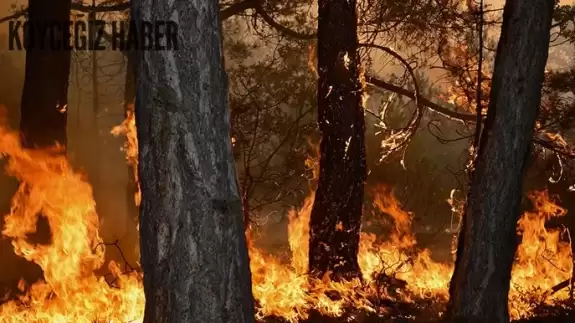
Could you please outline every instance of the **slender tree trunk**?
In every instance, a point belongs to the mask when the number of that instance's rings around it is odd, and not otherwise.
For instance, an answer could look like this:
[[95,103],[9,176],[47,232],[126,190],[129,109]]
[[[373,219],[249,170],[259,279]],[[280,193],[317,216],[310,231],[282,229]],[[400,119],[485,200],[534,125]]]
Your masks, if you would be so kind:
[[[139,235],[138,228],[139,202],[135,198],[139,191],[139,183],[137,171],[137,160],[132,160],[127,163],[128,179],[126,185],[126,202],[128,218],[129,218],[128,231],[124,239],[124,245],[135,251],[128,253],[136,258],[132,261],[139,261],[140,257]],[[125,52],[127,58],[126,67],[124,102],[124,110],[125,118],[131,118],[134,111],[134,107],[136,92],[136,81],[134,61],[137,58],[134,51]]]
[[[126,71],[124,83],[125,87],[123,100],[124,114],[125,119],[129,118],[134,112],[134,108],[136,93],[136,69],[135,65],[138,53],[133,50],[125,50],[123,53],[126,59]],[[139,204],[135,201],[135,196],[139,191],[137,175],[137,162],[129,162],[128,167],[127,198],[126,200],[129,218],[137,221]],[[131,13],[128,17],[129,22],[131,18]]]
[[502,29],[496,56],[490,100],[485,128],[482,134],[458,245],[456,265],[450,288],[449,318],[455,322],[480,322],[503,323],[509,321],[508,306],[508,294],[510,286],[511,271],[518,240],[516,227],[520,214],[520,206],[526,162],[530,151],[534,125],[541,98],[541,89],[548,52],[554,0],[508,0],[505,4]]
[[[71,51],[61,49],[53,50],[50,45],[50,38],[46,37],[44,41],[45,45],[43,49],[39,48],[39,39],[35,39],[33,48],[27,50],[26,55],[25,79],[21,103],[21,111],[20,128],[24,145],[28,147],[42,147],[53,146],[56,142],[65,146],[67,142],[66,130],[67,120],[67,101],[71,56]],[[28,13],[28,20],[32,23],[69,21],[71,0],[29,0]]]
[[[124,92],[123,104],[124,110],[124,118],[128,118],[134,111],[134,106],[136,94],[136,80],[135,61],[138,57],[136,52],[133,50],[127,50],[123,52],[126,59],[126,71],[124,83],[125,87]],[[129,179],[127,185],[127,198],[129,214],[137,214],[137,209],[134,197],[138,190],[138,185],[134,170],[137,165],[128,164]],[[127,21],[130,21],[132,15],[130,14]]]
[[[98,127],[98,119],[97,119],[100,108],[99,99],[100,91],[99,93],[98,78],[98,59],[97,52],[93,50],[92,55],[92,99],[93,111],[95,118],[95,122],[96,130]],[[91,29],[92,34],[90,39],[97,39],[96,23],[97,15],[93,9],[90,13],[90,23],[95,26]],[[92,0],[92,7],[95,8],[96,6],[96,0]]]
[[143,21],[171,20],[178,24],[178,50],[138,52],[137,73],[136,116],[139,145],[139,172],[142,195],[140,210],[141,261],[144,272],[144,288],[146,299],[144,323],[235,323],[254,322],[254,302],[251,289],[251,277],[245,236],[243,228],[241,204],[232,152],[228,103],[228,85],[223,63],[218,0],[190,0],[176,3],[142,0],[133,2],[132,14],[137,23]]
[[126,56],[126,71],[125,82],[124,103],[124,107],[125,117],[127,117],[130,109],[129,106],[133,104],[135,99],[136,93],[136,82],[134,60],[137,58],[135,53],[133,51],[129,51],[125,54]]
[[[100,121],[99,117],[100,109],[100,98],[98,68],[98,52],[94,50],[91,54],[91,58],[92,112],[92,116],[89,128],[91,133],[90,139],[93,143],[88,151],[89,164],[92,169],[90,178],[90,182],[94,190],[94,197],[97,202],[95,207],[100,215],[105,214],[104,202],[102,204],[104,194],[102,187],[103,179],[102,181],[103,169],[102,161],[103,145],[102,140],[100,140]],[[97,37],[96,25],[97,13],[95,12],[96,0],[92,0],[92,6],[93,10],[89,13],[89,24],[94,27],[90,28],[89,40],[94,42],[93,46],[96,46],[95,41]]]
[[357,54],[357,31],[356,0],[319,0],[318,32],[318,122],[322,137],[320,148],[320,171],[315,199],[310,221],[309,270],[319,277],[330,271],[334,279],[357,277],[361,275],[357,259],[366,173],[366,167],[364,137],[365,129],[362,101],[362,89],[359,77],[359,58]]
[[[134,104],[136,93],[136,82],[134,61],[137,57],[133,51],[129,51],[125,54],[127,59],[126,66],[125,86],[124,97],[124,117],[127,118],[134,112]],[[138,209],[134,198],[138,191],[138,183],[135,174],[135,169],[137,166],[130,163],[128,165],[128,170],[127,197],[128,213],[130,218],[135,217],[137,218]]]

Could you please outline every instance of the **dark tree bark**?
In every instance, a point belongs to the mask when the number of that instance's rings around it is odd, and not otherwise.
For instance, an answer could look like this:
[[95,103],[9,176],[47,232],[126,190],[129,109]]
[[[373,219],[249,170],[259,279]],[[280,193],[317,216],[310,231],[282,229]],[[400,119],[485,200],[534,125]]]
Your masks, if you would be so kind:
[[511,271],[518,240],[516,226],[519,218],[525,168],[531,145],[536,118],[541,96],[541,89],[548,52],[554,0],[508,0],[504,8],[503,23],[495,63],[491,93],[485,127],[481,137],[461,232],[459,238],[456,265],[450,287],[450,299],[448,318],[455,322],[484,322],[501,323],[509,321],[508,306],[508,294],[510,286]]
[[318,123],[322,136],[320,147],[320,171],[315,199],[310,221],[309,270],[320,277],[329,271],[334,279],[357,277],[361,272],[357,260],[366,174],[366,167],[364,137],[365,129],[362,101],[362,88],[359,76],[360,70],[357,52],[357,31],[356,0],[319,0],[318,33],[318,117]]
[[179,25],[177,50],[138,52],[137,68],[136,118],[139,144],[139,172],[142,195],[140,210],[141,262],[144,272],[144,288],[146,299],[144,322],[149,323],[235,323],[254,322],[254,302],[251,289],[251,278],[246,240],[243,228],[241,204],[231,146],[227,77],[224,70],[217,0],[160,1],[141,0],[133,1],[132,14],[135,22],[172,20]]
[[[47,147],[58,143],[65,146],[67,142],[66,130],[67,124],[67,101],[71,56],[71,51],[64,49],[52,49],[50,43],[50,36],[42,40],[38,39],[36,34],[34,41],[34,47],[27,49],[26,56],[25,78],[21,103],[20,129],[22,136],[23,144],[27,147]],[[28,13],[28,20],[32,23],[60,22],[69,21],[71,0],[29,0]],[[45,44],[44,48],[39,47],[41,41]]]

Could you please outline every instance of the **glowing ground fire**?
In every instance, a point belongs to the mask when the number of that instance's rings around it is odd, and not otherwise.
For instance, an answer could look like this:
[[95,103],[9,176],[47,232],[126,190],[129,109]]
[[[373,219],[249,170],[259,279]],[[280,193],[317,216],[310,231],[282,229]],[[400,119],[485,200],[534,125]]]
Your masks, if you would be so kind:
[[[11,212],[6,216],[2,236],[12,241],[12,246],[18,255],[38,264],[44,272],[45,281],[29,286],[19,284],[25,295],[0,305],[0,322],[75,322],[82,323],[105,322],[141,322],[145,303],[140,272],[123,273],[115,262],[105,263],[105,248],[99,235],[98,221],[91,187],[82,175],[73,170],[66,159],[47,152],[27,150],[21,147],[18,135],[5,127],[0,127],[0,153],[8,159],[6,172],[21,181],[20,187],[12,200]],[[258,307],[258,318],[274,315],[291,322],[296,322],[307,317],[309,310],[313,309],[325,315],[340,316],[348,307],[375,312],[385,311],[376,300],[383,298],[405,302],[416,302],[422,299],[433,299],[443,303],[447,298],[447,286],[453,269],[451,264],[444,264],[433,261],[429,250],[418,250],[415,236],[411,231],[411,214],[402,210],[391,190],[381,187],[375,194],[374,206],[382,213],[393,217],[395,227],[387,241],[380,241],[374,234],[362,233],[359,259],[365,282],[334,283],[327,278],[310,283],[305,274],[307,265],[308,223],[314,194],[307,198],[301,209],[290,212],[288,232],[291,256],[288,262],[265,253],[254,246],[252,233],[248,233],[254,294]],[[561,232],[549,231],[543,226],[547,218],[565,215],[566,211],[552,201],[545,191],[530,194],[536,209],[524,214],[518,226],[523,235],[523,241],[518,250],[513,273],[509,307],[514,318],[531,316],[533,300],[555,303],[568,298],[568,291],[561,291],[548,296],[543,294],[555,285],[569,278],[572,270],[572,258],[570,244],[560,239]],[[48,219],[53,236],[53,244],[38,246],[26,241],[27,234],[34,232],[39,211]],[[128,162],[135,163],[137,154],[133,114],[113,133],[126,135],[128,139],[126,150]],[[382,274],[406,281],[405,288],[393,290],[381,280]],[[95,270],[107,265],[114,278],[113,284],[96,275]],[[337,299],[327,296],[335,291],[339,292]],[[139,204],[139,193],[135,200]]]

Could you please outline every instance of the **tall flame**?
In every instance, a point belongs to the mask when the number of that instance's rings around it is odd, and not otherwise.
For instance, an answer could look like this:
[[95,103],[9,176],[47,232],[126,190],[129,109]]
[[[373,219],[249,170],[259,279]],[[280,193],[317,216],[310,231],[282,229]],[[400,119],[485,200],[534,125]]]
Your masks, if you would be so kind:
[[[82,175],[73,170],[64,156],[44,151],[23,149],[17,134],[0,127],[0,154],[9,157],[6,172],[20,181],[20,186],[12,201],[10,214],[5,217],[5,224],[2,235],[11,239],[16,254],[39,265],[44,272],[44,279],[25,289],[27,293],[16,300],[5,303],[0,307],[0,322],[67,322],[92,323],[98,320],[126,322],[141,318],[145,299],[142,291],[141,276],[136,273],[122,274],[117,263],[111,262],[107,265],[115,279],[115,287],[94,272],[105,264],[105,247],[98,233],[99,224],[91,187]],[[36,245],[28,242],[27,235],[36,231],[36,224],[40,214],[48,220],[52,238],[49,245]],[[26,288],[25,283],[20,283],[21,288]]]
[[126,141],[122,149],[125,152],[127,164],[131,167],[133,179],[137,186],[134,198],[136,205],[139,206],[141,202],[141,194],[138,173],[138,142],[136,128],[134,104],[129,104],[127,107],[126,116],[125,120],[119,125],[113,128],[111,132],[114,136],[124,135],[126,137]]

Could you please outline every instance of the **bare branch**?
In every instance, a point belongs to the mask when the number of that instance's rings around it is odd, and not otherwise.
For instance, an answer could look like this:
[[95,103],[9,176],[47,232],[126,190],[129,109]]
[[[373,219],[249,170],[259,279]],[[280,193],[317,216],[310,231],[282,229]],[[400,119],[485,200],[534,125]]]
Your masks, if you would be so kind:
[[[453,120],[469,123],[476,123],[476,115],[474,114],[462,113],[451,110],[431,101],[423,96],[419,98],[420,103],[429,109],[446,117]],[[373,76],[366,76],[366,82],[375,87],[387,90],[412,99],[415,99],[415,93],[385,81]],[[546,141],[534,136],[533,143],[541,147],[567,158],[575,159],[575,151],[563,147],[551,141]]]
[[[74,3],[71,4],[71,9],[82,12],[93,12],[100,13],[117,11],[121,11],[130,9],[130,2],[126,1],[118,4],[110,5],[102,5],[94,7],[92,6],[82,4]],[[27,14],[28,8],[20,10],[11,15],[1,18],[0,19],[0,24],[11,20],[15,20]]]
[[258,5],[259,0],[246,0],[241,2],[240,2],[230,5],[224,9],[223,8],[220,12],[220,19],[223,21],[233,16],[241,13],[249,9],[256,9],[257,3]]
[[388,47],[369,43],[365,43],[361,44],[358,44],[358,48],[362,47],[367,48],[374,48],[386,52],[401,62],[410,74],[415,89],[413,98],[416,106],[413,116],[408,125],[402,130],[406,135],[401,135],[395,134],[398,138],[402,138],[402,140],[398,145],[394,145],[386,155],[388,155],[409,143],[419,126],[423,113],[423,108],[420,102],[420,91],[418,82],[414,71],[410,64],[400,54]]
[[26,15],[27,13],[27,8],[18,11],[13,14],[12,15],[1,18],[0,19],[0,23],[3,23],[7,21],[14,20]]
[[85,5],[80,3],[71,3],[71,9],[74,10],[87,13],[90,12],[101,13],[106,12],[121,11],[130,9],[131,5],[129,1],[124,2],[112,5],[101,5],[94,7],[89,5]]
[[[431,110],[444,116],[451,119],[460,121],[465,122],[475,122],[475,114],[462,113],[451,110],[431,101],[424,97],[420,96],[419,101],[424,105]],[[375,87],[384,89],[398,94],[408,98],[415,99],[415,94],[414,92],[395,85],[373,76],[366,76],[366,82],[370,84]]]
[[286,27],[275,21],[275,19],[268,14],[264,9],[262,5],[262,0],[256,0],[256,13],[271,27],[282,34],[289,37],[302,40],[311,40],[317,37],[317,33],[307,34],[298,32],[290,29]]

